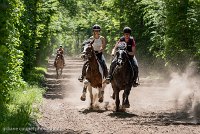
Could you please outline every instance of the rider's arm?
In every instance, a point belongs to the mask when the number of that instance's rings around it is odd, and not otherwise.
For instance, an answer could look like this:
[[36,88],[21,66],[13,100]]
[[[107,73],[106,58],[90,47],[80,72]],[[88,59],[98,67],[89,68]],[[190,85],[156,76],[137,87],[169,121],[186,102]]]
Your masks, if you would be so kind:
[[136,45],[134,39],[133,41],[132,48],[132,52],[127,53],[130,55],[133,56],[136,54]]
[[61,53],[63,56],[64,52],[64,49],[61,49]]
[[113,49],[112,48],[112,52],[111,55],[114,56],[119,42],[119,40],[115,45]]
[[134,56],[136,51],[136,48],[132,46],[132,52],[127,53],[132,56]]
[[101,39],[102,41],[102,45],[100,49],[101,52],[104,51],[105,47],[106,49],[106,41],[104,37],[102,35]]

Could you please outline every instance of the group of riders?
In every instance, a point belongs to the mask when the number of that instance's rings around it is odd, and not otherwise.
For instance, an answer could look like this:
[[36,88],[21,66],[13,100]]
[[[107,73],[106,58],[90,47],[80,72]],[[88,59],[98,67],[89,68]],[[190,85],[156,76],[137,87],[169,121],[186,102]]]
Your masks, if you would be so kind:
[[[100,35],[100,32],[101,28],[99,25],[95,24],[92,28],[93,32],[93,34],[89,39],[90,43],[92,40],[92,45],[94,49],[96,56],[103,70],[103,73],[106,79],[106,83],[110,83],[110,82],[112,79],[112,75],[114,70],[117,65],[117,57],[113,58],[112,63],[111,62],[109,73],[105,62],[105,59],[103,55],[103,51],[105,50],[106,46],[106,41],[104,37]],[[136,52],[136,44],[134,39],[131,35],[132,30],[131,29],[130,27],[125,27],[123,30],[123,35],[117,42],[112,50],[112,51],[111,55],[114,56],[118,46],[119,42],[125,42],[126,44],[126,49],[128,52],[128,58],[132,67],[134,71],[134,77],[133,86],[135,87],[139,85],[137,82],[138,74],[138,64],[135,56]],[[88,64],[88,62],[86,61],[83,66],[82,70],[82,74],[78,79],[81,83],[86,75],[86,71]],[[61,53],[63,55],[63,51],[64,53],[62,46],[60,46],[60,47],[57,51],[57,53]],[[64,58],[62,55],[63,61],[64,59]]]

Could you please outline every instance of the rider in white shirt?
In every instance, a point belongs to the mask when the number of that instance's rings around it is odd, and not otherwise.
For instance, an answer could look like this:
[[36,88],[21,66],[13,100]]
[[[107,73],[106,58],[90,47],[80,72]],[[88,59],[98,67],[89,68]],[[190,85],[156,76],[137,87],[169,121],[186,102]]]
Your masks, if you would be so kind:
[[[103,52],[106,47],[106,42],[104,37],[100,35],[100,33],[101,27],[99,25],[95,24],[92,28],[93,32],[93,36],[92,36],[88,39],[92,42],[93,40],[93,44],[92,45],[95,51],[97,57],[103,69],[104,77],[107,77],[108,73],[107,67],[105,63],[105,59],[103,55]],[[86,72],[87,64],[89,62],[86,61],[83,66],[82,71],[82,75],[77,79],[81,82],[83,81],[85,74],[86,76]]]

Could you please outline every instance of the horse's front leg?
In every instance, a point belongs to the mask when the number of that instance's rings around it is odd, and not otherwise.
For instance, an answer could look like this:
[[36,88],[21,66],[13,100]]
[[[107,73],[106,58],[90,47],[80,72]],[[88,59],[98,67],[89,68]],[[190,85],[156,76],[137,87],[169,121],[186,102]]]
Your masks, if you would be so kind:
[[131,87],[127,87],[124,91],[123,96],[123,105],[122,103],[123,107],[128,108],[130,107],[129,101],[129,97],[128,99],[130,93]]
[[118,90],[116,91],[115,92],[115,100],[116,108],[116,112],[119,112],[120,99],[119,98],[119,90]]
[[98,88],[99,92],[98,95],[100,104],[101,103],[102,103],[104,99],[104,88]]
[[84,85],[81,98],[79,98],[83,101],[87,100],[86,99],[86,94],[87,90],[86,92],[87,88],[87,87],[88,86]]
[[88,86],[88,90],[90,94],[90,98],[91,102],[90,104],[90,108],[92,108],[93,102],[93,98],[92,87],[90,86]]
[[105,83],[103,83],[102,86],[102,88],[99,88],[99,102],[102,103],[104,99],[104,90],[107,84]]
[[63,69],[61,67],[60,76],[62,75],[62,71]]

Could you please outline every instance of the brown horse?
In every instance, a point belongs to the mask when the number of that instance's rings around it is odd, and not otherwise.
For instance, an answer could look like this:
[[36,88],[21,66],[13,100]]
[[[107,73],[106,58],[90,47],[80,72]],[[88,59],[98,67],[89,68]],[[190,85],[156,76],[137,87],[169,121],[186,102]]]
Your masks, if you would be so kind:
[[[62,74],[62,71],[64,67],[64,62],[62,57],[62,53],[61,55],[60,51],[58,51],[55,61],[54,67],[55,65],[56,69],[56,75],[58,80],[59,76],[63,75]],[[60,69],[60,74],[59,72]]]
[[98,94],[99,102],[103,102],[104,96],[104,89],[106,85],[106,82],[104,85],[103,80],[103,69],[102,69],[100,64],[97,59],[95,52],[92,45],[90,43],[85,49],[85,56],[87,57],[88,61],[88,65],[87,67],[85,80],[82,82],[84,83],[83,92],[81,98],[82,101],[85,101],[86,99],[86,92],[87,88],[89,90],[91,103],[90,104],[90,105],[92,109],[93,101],[93,97],[92,88],[97,88],[98,90]]
[[128,97],[130,93],[133,82],[134,71],[132,67],[131,63],[129,59],[127,50],[126,49],[126,43],[124,47],[122,44],[124,43],[120,44],[116,52],[116,54],[114,58],[116,58],[116,66],[113,72],[113,77],[111,81],[111,83],[113,90],[113,94],[112,96],[114,100],[115,98],[116,110],[117,111],[119,111],[119,103],[120,105],[119,92],[122,90],[124,90],[123,94],[122,98],[123,96],[122,106],[125,108],[129,108],[130,106]]

